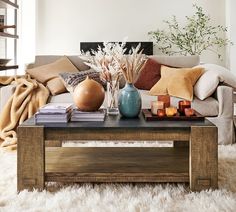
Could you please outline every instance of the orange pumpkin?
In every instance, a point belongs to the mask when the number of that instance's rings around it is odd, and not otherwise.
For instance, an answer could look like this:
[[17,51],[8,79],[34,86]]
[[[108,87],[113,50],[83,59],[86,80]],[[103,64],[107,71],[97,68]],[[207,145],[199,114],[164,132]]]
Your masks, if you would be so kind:
[[95,111],[99,109],[103,102],[105,97],[105,93],[104,89],[101,84],[92,79],[90,79],[87,75],[87,77],[85,80],[78,84],[74,91],[73,95],[73,99],[75,104],[79,110],[84,111]]

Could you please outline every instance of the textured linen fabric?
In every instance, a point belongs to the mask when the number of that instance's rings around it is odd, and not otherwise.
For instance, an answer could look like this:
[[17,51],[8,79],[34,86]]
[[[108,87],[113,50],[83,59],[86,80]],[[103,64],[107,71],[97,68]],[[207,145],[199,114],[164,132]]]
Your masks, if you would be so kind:
[[214,64],[203,64],[195,67],[205,68],[205,73],[200,77],[198,81],[194,87],[194,93],[199,99],[203,100],[208,97],[211,96],[217,87],[219,83],[222,83],[230,86],[231,87],[236,88],[236,76],[231,72],[227,69],[221,66]]
[[26,72],[32,77],[38,81],[46,85],[50,91],[52,95],[55,95],[66,91],[66,89],[63,83],[59,77],[59,73],[62,73],[66,71],[66,72],[75,73],[79,71],[71,62],[68,58],[64,56],[52,63],[36,67],[31,69],[27,69]]
[[135,87],[139,89],[148,90],[149,90],[160,80],[161,76],[161,64],[156,61],[153,59],[149,58],[146,62],[142,69],[141,70],[139,75],[138,78],[134,84]]
[[164,95],[168,94],[172,96],[179,97],[188,100],[192,101],[193,99],[193,87],[200,76],[203,74],[204,70],[203,68],[171,68],[166,66],[162,66],[161,69],[161,78],[151,89],[149,93],[151,95]]
[[62,79],[63,82],[66,88],[69,92],[73,93],[74,90],[79,83],[86,79],[87,75],[90,79],[92,79],[96,81],[101,84],[105,89],[106,87],[106,82],[100,79],[100,73],[92,69],[88,69],[90,70],[82,71],[73,74],[69,73],[61,73],[59,74]]
[[153,56],[148,56],[148,57],[153,59],[157,61],[159,63],[167,66],[183,68],[188,68],[193,67],[199,65],[200,59],[201,58],[197,55],[191,56],[174,56],[156,55],[151,55]]

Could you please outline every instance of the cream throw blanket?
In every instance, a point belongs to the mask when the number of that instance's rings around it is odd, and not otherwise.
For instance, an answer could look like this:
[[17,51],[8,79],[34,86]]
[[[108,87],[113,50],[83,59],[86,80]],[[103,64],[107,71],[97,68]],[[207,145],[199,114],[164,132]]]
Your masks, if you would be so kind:
[[16,84],[16,88],[13,95],[9,99],[3,109],[0,115],[0,137],[2,141],[1,146],[8,149],[16,149],[17,145],[17,136],[16,132],[17,126],[27,119],[34,115],[37,111],[39,107],[45,105],[49,96],[49,92],[47,88],[42,84],[33,79],[28,76],[15,77],[1,76],[0,79],[0,85],[6,85],[14,83]]

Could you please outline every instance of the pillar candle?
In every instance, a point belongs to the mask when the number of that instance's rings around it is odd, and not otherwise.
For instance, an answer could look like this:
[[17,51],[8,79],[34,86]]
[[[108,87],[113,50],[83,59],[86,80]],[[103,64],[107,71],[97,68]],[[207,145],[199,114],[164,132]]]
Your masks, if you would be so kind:
[[180,102],[179,100],[178,106],[179,112],[184,115],[185,113],[185,108],[191,108],[191,102],[186,100],[181,100]]
[[163,101],[164,103],[164,108],[169,107],[170,107],[170,96],[168,95],[159,95],[157,98],[158,101]]
[[152,114],[157,115],[158,108],[159,109],[163,109],[164,107],[164,102],[160,101],[152,101],[151,104],[151,110]]

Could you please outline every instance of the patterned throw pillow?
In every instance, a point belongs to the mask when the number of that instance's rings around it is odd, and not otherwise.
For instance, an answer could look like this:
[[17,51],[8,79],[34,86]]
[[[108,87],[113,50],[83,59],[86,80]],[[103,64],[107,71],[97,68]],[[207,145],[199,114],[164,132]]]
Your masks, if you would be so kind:
[[100,73],[92,69],[88,69],[90,70],[82,71],[73,74],[69,73],[61,73],[59,74],[62,79],[63,82],[66,88],[69,92],[73,93],[74,90],[77,85],[81,82],[86,79],[87,76],[89,76],[89,78],[94,80],[101,84],[104,88],[105,90],[106,86],[106,82],[100,79]]

